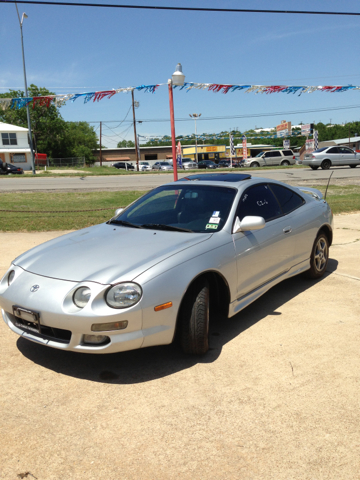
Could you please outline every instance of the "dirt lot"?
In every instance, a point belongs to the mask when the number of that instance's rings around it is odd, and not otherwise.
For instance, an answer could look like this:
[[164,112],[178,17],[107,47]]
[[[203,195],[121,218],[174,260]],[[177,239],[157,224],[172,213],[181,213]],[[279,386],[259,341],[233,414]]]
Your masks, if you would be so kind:
[[[85,355],[49,349],[20,339],[0,322],[1,345],[0,478],[10,480],[21,478],[44,480],[97,479],[255,480],[360,479],[359,352],[360,307],[359,300],[360,274],[360,214],[337,216],[334,243],[326,276],[317,283],[298,277],[275,287],[258,301],[225,323],[212,325],[210,352],[202,358],[185,357],[174,345],[105,356]],[[60,233],[51,232],[38,234],[1,234],[0,276],[4,273],[12,259],[25,250]]]

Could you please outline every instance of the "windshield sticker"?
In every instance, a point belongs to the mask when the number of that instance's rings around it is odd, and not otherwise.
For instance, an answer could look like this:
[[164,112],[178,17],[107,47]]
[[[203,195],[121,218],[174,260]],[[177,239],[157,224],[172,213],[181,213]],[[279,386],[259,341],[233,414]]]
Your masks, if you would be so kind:
[[206,229],[217,229],[218,227],[218,225],[214,224],[207,224],[206,227]]
[[219,217],[220,213],[220,211],[214,211],[212,215],[212,217]]
[[209,221],[209,223],[215,224],[219,224],[221,219],[218,217],[211,217]]

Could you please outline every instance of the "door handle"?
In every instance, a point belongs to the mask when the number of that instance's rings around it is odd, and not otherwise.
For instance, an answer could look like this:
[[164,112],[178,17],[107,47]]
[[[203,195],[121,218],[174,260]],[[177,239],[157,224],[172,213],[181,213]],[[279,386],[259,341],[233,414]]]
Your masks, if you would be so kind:
[[285,227],[283,230],[283,233],[286,234],[291,233],[292,229],[291,226],[287,226],[289,227]]

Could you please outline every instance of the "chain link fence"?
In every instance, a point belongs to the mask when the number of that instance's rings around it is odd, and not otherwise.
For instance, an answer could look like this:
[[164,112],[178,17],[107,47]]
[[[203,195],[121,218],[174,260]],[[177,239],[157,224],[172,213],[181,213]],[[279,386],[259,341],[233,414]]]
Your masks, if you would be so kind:
[[47,166],[56,167],[72,167],[77,166],[84,167],[85,165],[85,157],[72,157],[68,158],[48,158],[47,161]]

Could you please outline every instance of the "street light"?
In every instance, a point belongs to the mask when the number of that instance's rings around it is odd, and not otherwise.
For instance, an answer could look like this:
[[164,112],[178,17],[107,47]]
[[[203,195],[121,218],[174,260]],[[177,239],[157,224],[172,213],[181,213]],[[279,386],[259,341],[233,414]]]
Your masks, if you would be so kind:
[[175,127],[174,113],[173,90],[173,86],[184,86],[185,76],[182,71],[182,66],[179,62],[176,67],[176,71],[173,73],[172,78],[168,80],[169,99],[170,109],[171,134],[172,140],[172,155],[173,161],[174,181],[177,181],[178,177],[177,169],[176,152]]
[[[15,4],[19,21],[20,28],[21,34],[22,56],[23,62],[24,82],[25,84],[25,97],[28,97],[27,84],[26,76],[25,61],[24,51],[23,38],[22,26],[23,24],[24,18],[28,18],[28,15],[24,12],[22,16],[20,21],[20,17],[18,9],[16,2]],[[33,145],[32,138],[31,123],[30,118],[29,107],[28,105],[26,106],[27,112],[27,119],[29,134],[29,142],[31,153],[31,163],[33,174],[35,174],[35,163]]]
[[188,115],[195,120],[195,144],[196,163],[198,163],[197,143],[197,136],[196,119],[199,118],[201,116],[201,112],[200,114],[193,113]]

